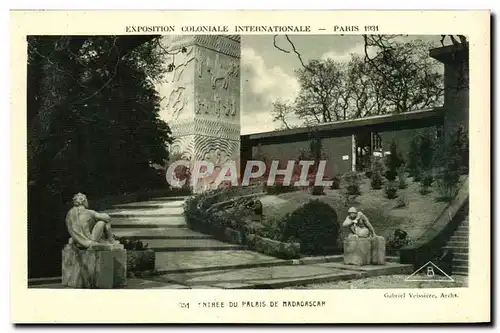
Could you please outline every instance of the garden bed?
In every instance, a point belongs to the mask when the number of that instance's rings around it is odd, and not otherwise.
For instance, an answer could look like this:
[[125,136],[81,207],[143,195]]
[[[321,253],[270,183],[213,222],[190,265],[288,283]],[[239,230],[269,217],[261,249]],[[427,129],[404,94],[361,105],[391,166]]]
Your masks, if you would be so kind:
[[188,227],[196,231],[212,235],[216,239],[235,244],[244,245],[251,250],[279,258],[287,259],[298,258],[303,254],[324,254],[339,253],[338,243],[338,235],[339,227],[335,211],[329,206],[318,201],[312,200],[301,205],[296,205],[286,214],[278,218],[272,215],[268,217],[265,212],[261,215],[255,212],[255,207],[249,208],[248,204],[268,205],[268,199],[275,196],[265,194],[260,186],[252,188],[232,188],[199,194],[187,200],[184,212]]

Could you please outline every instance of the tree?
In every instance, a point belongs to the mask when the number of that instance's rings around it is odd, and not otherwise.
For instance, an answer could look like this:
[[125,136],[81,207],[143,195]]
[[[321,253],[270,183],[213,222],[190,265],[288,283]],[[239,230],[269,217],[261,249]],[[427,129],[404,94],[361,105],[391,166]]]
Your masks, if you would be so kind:
[[279,122],[281,125],[281,129],[289,129],[293,127],[288,123],[288,119],[291,114],[292,114],[293,110],[292,111],[293,107],[289,102],[284,101],[280,99],[277,99],[277,100],[273,102],[273,110],[272,114],[273,118],[273,122]]
[[400,153],[397,148],[397,143],[395,139],[393,139],[390,146],[390,153],[386,158],[387,168],[386,177],[389,181],[393,181],[397,178],[399,168],[403,165],[403,159]]
[[348,63],[336,62],[330,59],[305,62],[289,36],[284,36],[291,50],[277,45],[276,35],[274,39],[274,46],[282,52],[296,54],[302,66],[297,71],[301,89],[295,104],[285,110],[281,107],[279,114],[275,108],[275,121],[283,121],[285,113],[293,113],[306,124],[322,123],[382,114],[406,112],[441,105],[443,89],[443,77],[437,70],[436,62],[427,54],[432,44],[419,41],[403,42],[397,39],[395,35],[364,35],[365,49],[365,57],[353,55]]
[[[440,105],[443,97],[444,85],[442,75],[437,70],[435,61],[429,57],[428,52],[433,46],[418,39],[411,42],[402,42],[397,39],[398,35],[364,35],[365,49],[365,60],[369,67],[375,84],[390,106],[393,113],[401,113]],[[371,48],[376,56],[369,56]]]
[[351,112],[349,113],[350,118],[360,118],[373,115],[378,115],[387,113],[388,105],[385,97],[378,88],[369,64],[360,57],[358,56],[353,56],[347,65],[348,69],[347,77],[350,78],[349,90],[351,90],[350,97],[351,98],[350,105]]
[[317,123],[323,123],[346,119],[349,106],[350,90],[347,86],[349,82],[346,73],[345,67],[340,63],[327,58],[326,60],[311,60],[307,65],[308,69],[302,68],[297,70],[298,78],[301,88],[295,103],[295,112],[299,119],[304,120],[306,124]]
[[165,69],[161,51],[156,47],[157,37],[151,36],[28,36],[27,114],[28,166],[28,217],[30,256],[30,275],[47,275],[59,271],[57,259],[48,266],[41,256],[60,256],[60,250],[68,236],[64,226],[64,215],[73,194],[84,191],[91,200],[107,195],[146,189],[167,187],[166,180],[151,167],[151,163],[160,163],[168,158],[167,147],[171,140],[169,126],[159,118],[159,98],[152,81],[160,78]]
[[421,176],[422,170],[421,162],[420,157],[420,135],[414,135],[410,143],[410,146],[408,154],[408,159],[407,157],[408,162],[407,166],[409,174],[414,177],[414,181],[419,181]]

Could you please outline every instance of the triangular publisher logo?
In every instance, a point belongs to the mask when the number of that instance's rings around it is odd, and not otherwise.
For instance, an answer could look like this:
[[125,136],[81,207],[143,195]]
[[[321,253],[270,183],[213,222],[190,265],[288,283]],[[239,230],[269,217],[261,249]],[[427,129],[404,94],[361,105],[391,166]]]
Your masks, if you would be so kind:
[[430,282],[434,281],[447,282],[454,282],[454,280],[447,274],[437,266],[433,262],[429,261],[404,280],[407,281],[413,281]]

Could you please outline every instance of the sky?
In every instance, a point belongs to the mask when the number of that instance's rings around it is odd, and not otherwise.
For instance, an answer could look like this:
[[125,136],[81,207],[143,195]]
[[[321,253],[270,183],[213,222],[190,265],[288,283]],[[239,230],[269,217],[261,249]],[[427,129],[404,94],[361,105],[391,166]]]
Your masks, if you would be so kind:
[[[273,46],[273,35],[241,35],[241,41],[241,133],[246,134],[271,131],[279,127],[279,123],[272,123],[272,103],[278,98],[285,100],[293,100],[301,90],[294,70],[301,68],[300,62],[294,53],[284,53]],[[349,61],[351,54],[364,55],[364,44],[363,37],[359,35],[340,36],[336,35],[289,35],[291,39],[302,56],[305,62],[314,59],[322,59],[329,58],[339,61]],[[437,47],[441,46],[440,41],[441,35],[418,35],[400,37],[406,41],[418,39],[434,43]],[[284,36],[278,36],[277,45],[289,51],[291,47]]]

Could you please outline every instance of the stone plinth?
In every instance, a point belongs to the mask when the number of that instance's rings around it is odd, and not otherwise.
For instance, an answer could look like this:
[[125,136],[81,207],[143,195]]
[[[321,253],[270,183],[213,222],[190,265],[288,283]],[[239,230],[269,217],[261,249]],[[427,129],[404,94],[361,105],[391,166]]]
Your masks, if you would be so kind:
[[103,289],[118,288],[124,286],[126,282],[127,268],[127,256],[126,251],[120,243],[115,245],[101,245],[88,249],[80,249],[73,245],[66,245],[62,252],[62,284],[66,286],[74,288],[93,289]]
[[367,265],[371,263],[372,248],[372,244],[371,239],[367,238],[360,238],[348,237],[344,242],[344,264],[358,265],[359,266],[363,265]]
[[371,264],[376,265],[381,265],[385,264],[385,239],[381,236],[377,236],[370,238],[371,240],[371,244],[372,248],[371,253]]
[[385,239],[380,236],[375,236],[377,237],[363,238],[349,237],[344,240],[344,264],[356,265],[360,266],[365,265],[381,265],[385,264]]

